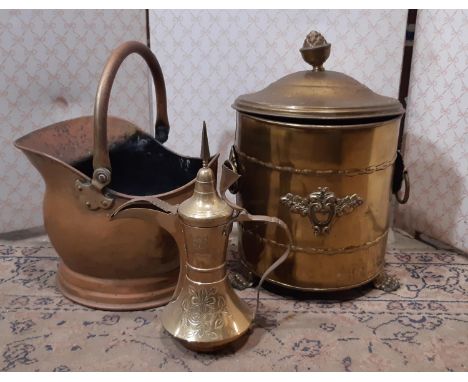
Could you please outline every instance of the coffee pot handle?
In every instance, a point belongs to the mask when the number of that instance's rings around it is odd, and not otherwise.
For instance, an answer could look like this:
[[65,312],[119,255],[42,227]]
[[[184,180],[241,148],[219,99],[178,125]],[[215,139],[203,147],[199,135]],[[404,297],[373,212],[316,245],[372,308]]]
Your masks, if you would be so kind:
[[242,210],[235,220],[238,222],[262,222],[268,224],[274,224],[280,227],[285,233],[288,241],[287,244],[281,244],[285,249],[281,256],[266,269],[262,275],[259,282],[257,286],[256,307],[255,311],[255,315],[257,315],[259,306],[260,289],[265,279],[277,268],[286,261],[290,253],[291,248],[292,244],[292,236],[288,227],[285,222],[278,218],[274,217],[259,215],[251,215],[246,212],[246,210]]
[[122,62],[131,54],[135,53],[141,56],[145,61],[149,67],[152,74],[156,95],[156,106],[157,114],[155,126],[155,131],[156,139],[162,143],[167,140],[169,132],[169,124],[167,112],[167,104],[165,83],[161,68],[156,57],[150,49],[145,45],[137,41],[129,41],[122,44],[112,52],[105,66],[98,86],[95,100],[94,115],[94,133],[93,166],[94,169],[92,182],[94,186],[100,190],[111,182],[111,166],[107,144],[107,119],[109,100],[114,80]]
[[274,271],[279,266],[287,259],[290,253],[293,242],[291,233],[286,223],[279,218],[261,215],[251,215],[243,208],[228,200],[226,196],[226,191],[236,183],[240,176],[237,172],[230,168],[229,163],[225,162],[222,167],[222,172],[220,184],[220,188],[221,196],[225,202],[231,206],[236,212],[233,220],[239,222],[262,222],[268,224],[274,224],[281,228],[285,232],[287,240],[287,244],[281,244],[285,249],[283,253],[262,275],[257,287],[256,308],[255,315],[257,315],[259,304],[259,295],[261,286],[270,273]]

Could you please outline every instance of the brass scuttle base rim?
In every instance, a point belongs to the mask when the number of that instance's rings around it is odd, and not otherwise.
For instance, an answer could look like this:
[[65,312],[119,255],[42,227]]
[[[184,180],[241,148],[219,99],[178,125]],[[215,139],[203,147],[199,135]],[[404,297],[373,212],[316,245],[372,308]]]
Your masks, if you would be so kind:
[[[358,283],[350,285],[339,287],[329,287],[325,288],[311,287],[300,287],[275,280],[269,278],[265,279],[264,283],[274,285],[292,290],[303,292],[314,292],[318,293],[327,292],[333,292],[350,290],[364,285],[370,283],[375,280],[378,276],[384,272],[384,266],[382,266],[376,273],[367,279]],[[249,263],[245,261],[244,251],[241,244],[241,240],[239,238],[239,247],[240,261],[242,265],[246,270],[251,272],[259,281],[260,277],[254,268]]]
[[174,336],[183,346],[192,351],[198,352],[202,352],[207,353],[216,352],[220,350],[226,350],[227,345],[232,348],[236,348],[242,346],[247,339],[249,338],[247,334],[252,331],[252,324],[247,329],[240,333],[235,337],[231,337],[227,339],[219,341],[201,342],[191,342]]
[[[65,265],[63,261],[60,260],[56,277],[56,283],[59,290],[65,297],[74,302],[87,307],[103,310],[114,311],[126,311],[141,310],[158,307],[166,304],[171,300],[178,277],[179,269],[174,270],[174,274],[164,278],[167,285],[167,277],[173,278],[170,283],[171,287],[154,290],[154,284],[163,282],[163,278],[127,279],[129,280],[105,279],[97,278],[75,272]],[[103,290],[98,293],[97,290]],[[122,291],[117,293],[116,290]]]
[[[383,272],[383,266],[377,273],[364,281],[354,284],[346,286],[340,287],[318,288],[311,288],[299,287],[291,285],[274,280],[270,279],[266,279],[264,283],[273,284],[285,288],[303,292],[313,292],[317,293],[330,292],[335,292],[351,290],[372,282]],[[248,269],[258,277],[256,273],[249,268]]]

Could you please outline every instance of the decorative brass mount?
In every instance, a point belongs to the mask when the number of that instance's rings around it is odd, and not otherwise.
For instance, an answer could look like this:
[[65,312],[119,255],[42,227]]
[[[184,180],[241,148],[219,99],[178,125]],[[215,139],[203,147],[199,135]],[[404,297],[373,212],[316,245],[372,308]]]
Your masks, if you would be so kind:
[[327,187],[319,187],[318,191],[310,193],[307,197],[303,197],[289,193],[281,197],[281,202],[289,207],[290,211],[304,216],[308,216],[314,228],[314,233],[317,235],[329,233],[331,226],[336,217],[339,217],[350,213],[364,202],[363,199],[356,194],[346,196],[343,198],[337,198],[333,192],[329,191]]
[[82,203],[90,210],[105,209],[109,209],[114,204],[114,199],[108,195],[100,192],[99,189],[96,189],[92,182],[88,182],[77,179],[75,182],[75,192],[81,203]]

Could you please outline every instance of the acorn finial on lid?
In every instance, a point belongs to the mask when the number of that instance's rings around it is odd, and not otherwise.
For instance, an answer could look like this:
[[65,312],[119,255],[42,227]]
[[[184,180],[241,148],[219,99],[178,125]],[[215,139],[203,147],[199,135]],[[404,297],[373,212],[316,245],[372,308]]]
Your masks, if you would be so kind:
[[328,43],[324,37],[323,35],[316,31],[311,31],[306,37],[303,44],[303,48],[315,48],[324,46],[328,45]]
[[329,58],[330,52],[331,44],[329,44],[323,36],[323,35],[316,31],[311,31],[306,37],[304,41],[303,46],[300,51],[304,60],[308,63],[313,66],[313,71],[324,71],[323,63]]

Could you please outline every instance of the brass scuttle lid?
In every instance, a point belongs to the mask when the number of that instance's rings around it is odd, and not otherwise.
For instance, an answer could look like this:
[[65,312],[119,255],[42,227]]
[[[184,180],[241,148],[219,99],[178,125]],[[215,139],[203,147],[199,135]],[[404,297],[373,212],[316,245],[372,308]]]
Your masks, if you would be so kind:
[[300,51],[304,60],[312,66],[311,70],[297,72],[286,76],[273,83],[261,91],[239,96],[232,106],[236,111],[266,116],[304,119],[337,120],[379,117],[389,117],[404,114],[404,109],[400,102],[396,99],[377,94],[358,81],[347,75],[339,72],[325,70],[323,64],[330,55],[331,46],[320,33],[313,31],[306,38]]
[[198,172],[195,181],[194,192],[192,196],[181,203],[178,209],[178,215],[185,224],[195,227],[212,227],[222,225],[229,221],[232,217],[233,213],[233,209],[218,195],[216,188],[216,180],[212,169],[208,165],[210,157],[205,121],[203,127],[201,156],[203,161],[203,166]]

